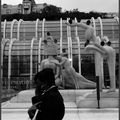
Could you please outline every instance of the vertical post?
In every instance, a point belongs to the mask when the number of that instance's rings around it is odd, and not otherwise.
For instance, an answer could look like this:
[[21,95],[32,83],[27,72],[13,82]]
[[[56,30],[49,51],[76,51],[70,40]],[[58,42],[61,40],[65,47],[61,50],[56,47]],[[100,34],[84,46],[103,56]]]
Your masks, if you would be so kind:
[[1,78],[3,78],[3,60],[4,52],[4,48],[7,41],[8,43],[9,39],[2,39],[1,44]]
[[33,71],[33,60],[32,62],[33,58],[33,47],[34,41],[37,39],[33,38],[31,42],[30,53],[30,88],[32,88],[32,83]]
[[93,22],[93,26],[95,31],[94,32],[96,36],[96,26],[94,17],[92,17],[91,20]]
[[11,58],[12,46],[14,42],[16,39],[11,39],[9,45],[8,60],[8,90],[10,90],[10,84],[11,80],[10,82],[11,72]]
[[79,73],[81,76],[81,58],[80,45],[80,41],[79,37],[76,37],[78,44],[78,60],[79,64],[78,62],[79,66]]
[[[45,19],[43,19],[42,26],[42,39],[40,40],[44,40],[45,34]],[[46,57],[47,56],[44,56],[44,60]],[[45,55],[45,50],[44,53]]]
[[[79,64],[78,62],[79,66],[79,73],[81,76],[81,58],[80,45],[80,40],[78,36],[78,29],[76,25],[75,30],[75,35],[78,45],[78,60]],[[77,19],[75,17],[75,23],[77,23]]]
[[[70,59],[70,43],[69,36],[70,38],[69,31],[69,26],[67,26],[67,34],[68,46],[68,59]],[[67,23],[69,21],[68,17],[67,19]]]
[[17,22],[18,24],[18,22],[15,18],[11,23],[11,29],[10,33],[11,31],[10,35],[10,39],[14,38],[13,37],[13,31],[14,23]]
[[5,39],[6,35],[6,24],[7,22],[5,18],[4,22],[3,35],[3,39]]
[[[68,58],[70,61],[71,67],[72,65],[72,45],[71,32],[71,27],[69,26],[67,26],[67,32],[68,44]],[[67,18],[67,23],[69,20],[69,18]]]
[[97,92],[97,97],[98,107],[96,108],[100,109],[100,95],[99,82],[99,76],[96,76],[97,88],[97,90],[96,94]]
[[20,37],[20,26],[23,21],[21,18],[18,22],[17,33],[17,38],[19,41]]
[[[41,61],[41,45],[42,39],[41,37],[39,41],[38,54],[38,63],[42,62]],[[40,71],[40,65],[38,65],[38,71]]]
[[36,20],[35,29],[35,36],[38,41],[38,29],[39,19]]
[[100,17],[98,17],[99,23],[100,21],[100,25],[101,35],[99,36],[103,37],[103,26],[102,21]]
[[60,20],[60,55],[62,52],[62,17]]
[[[96,63],[98,67],[97,68],[98,72],[97,75],[99,75],[100,88],[101,90],[104,86],[104,76],[103,63],[103,58],[100,54],[96,53],[96,59],[97,63]],[[102,39],[103,35],[103,26],[102,19],[99,17],[97,18],[100,24],[100,37],[98,37],[97,42],[100,46],[101,39],[99,38],[101,37]],[[98,65],[99,63],[99,67]]]
[[44,39],[45,26],[45,19],[43,19],[42,26],[42,39]]

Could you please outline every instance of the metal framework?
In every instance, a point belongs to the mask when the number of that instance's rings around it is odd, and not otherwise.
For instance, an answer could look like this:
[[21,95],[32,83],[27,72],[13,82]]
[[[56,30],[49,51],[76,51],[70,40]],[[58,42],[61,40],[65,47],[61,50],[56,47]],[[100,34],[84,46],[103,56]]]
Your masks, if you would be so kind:
[[10,33],[11,31],[10,38],[11,40],[13,37],[13,29],[15,22],[19,23],[18,22],[15,18],[11,23],[11,29]]
[[23,21],[21,18],[18,22],[17,33],[17,39],[20,40],[20,26]]
[[17,39],[14,38],[10,40],[9,48],[8,55],[8,90],[10,90],[10,84],[11,80],[10,82],[11,74],[11,56],[12,46],[13,44]]
[[6,37],[6,26],[7,22],[5,18],[4,22],[3,33],[3,39],[7,38]]
[[32,82],[33,70],[33,46],[34,42],[36,39],[37,38],[33,38],[31,41],[30,52],[30,89],[31,87]]

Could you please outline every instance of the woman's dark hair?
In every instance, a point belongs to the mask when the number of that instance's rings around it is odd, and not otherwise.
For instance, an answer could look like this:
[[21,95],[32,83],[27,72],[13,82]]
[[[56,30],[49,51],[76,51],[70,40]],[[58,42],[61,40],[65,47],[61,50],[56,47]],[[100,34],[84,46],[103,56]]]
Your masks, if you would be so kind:
[[34,80],[36,85],[38,86],[42,83],[44,83],[48,85],[49,86],[55,85],[55,79],[53,69],[49,68],[46,68],[36,74]]

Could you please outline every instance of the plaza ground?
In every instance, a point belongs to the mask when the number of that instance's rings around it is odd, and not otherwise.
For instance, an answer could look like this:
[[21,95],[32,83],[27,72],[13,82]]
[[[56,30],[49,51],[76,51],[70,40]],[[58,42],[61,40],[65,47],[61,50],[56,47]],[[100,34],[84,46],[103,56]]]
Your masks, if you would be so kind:
[[[109,96],[113,96],[112,92],[111,94],[104,95],[106,94],[105,92],[103,96],[101,93],[101,99],[102,103],[100,104],[101,106],[100,110],[99,108],[98,110],[97,105],[95,105],[96,98],[94,98],[93,91],[95,90],[77,90],[79,91],[73,90],[63,90],[61,91],[60,91],[64,99],[65,105],[65,115],[63,119],[64,120],[119,120],[119,111],[117,106],[115,106],[119,104],[117,103],[116,103],[118,99],[117,97],[115,98],[118,94],[118,89],[115,94],[114,92],[114,98],[116,99],[114,99]],[[18,93],[18,95],[14,97],[9,101],[2,103],[2,120],[29,120],[29,118],[27,112],[28,109],[31,105],[31,96],[33,96],[34,92],[34,90],[29,90]],[[107,99],[107,102],[109,104],[106,104],[106,102]],[[83,100],[84,102],[86,104],[83,104]],[[105,106],[106,105],[104,108],[103,105]],[[112,104],[111,106],[109,105]],[[92,94],[92,98],[91,96]],[[105,97],[106,95],[107,97]],[[108,99],[106,98],[110,98]],[[111,102],[112,101],[114,102]]]

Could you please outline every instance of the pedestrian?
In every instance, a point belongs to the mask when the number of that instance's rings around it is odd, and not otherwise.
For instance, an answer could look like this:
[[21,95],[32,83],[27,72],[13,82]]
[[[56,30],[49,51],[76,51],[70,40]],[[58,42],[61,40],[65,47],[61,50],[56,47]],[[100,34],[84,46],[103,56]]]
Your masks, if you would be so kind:
[[[35,94],[36,94],[32,99],[32,104],[34,105],[38,103],[37,107],[38,111],[37,115],[36,116],[36,120],[62,120],[64,116],[65,112],[65,108],[63,99],[59,91],[58,92],[58,88],[55,84],[55,79],[53,70],[50,68],[46,68],[39,72],[35,75],[35,81],[36,87]],[[32,120],[33,116],[30,116],[30,111],[29,109],[28,113],[31,119]]]

